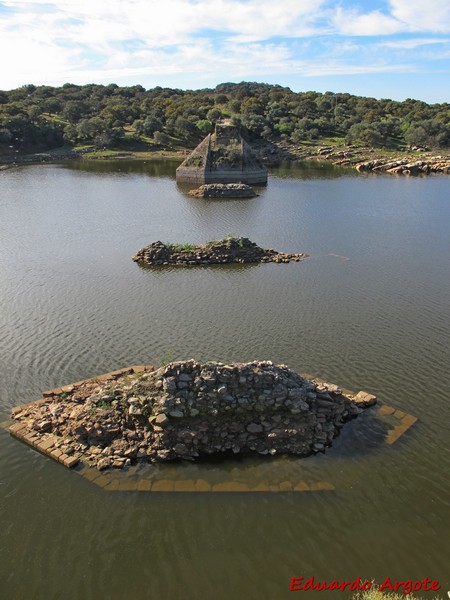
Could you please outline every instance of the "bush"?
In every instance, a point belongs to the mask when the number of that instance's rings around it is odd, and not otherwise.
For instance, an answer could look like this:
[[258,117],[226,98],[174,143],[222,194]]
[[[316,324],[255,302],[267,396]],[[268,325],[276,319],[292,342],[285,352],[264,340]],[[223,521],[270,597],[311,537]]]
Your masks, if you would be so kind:
[[163,132],[156,131],[154,135],[154,139],[155,143],[156,143],[163,146],[169,146],[171,142],[170,136]]

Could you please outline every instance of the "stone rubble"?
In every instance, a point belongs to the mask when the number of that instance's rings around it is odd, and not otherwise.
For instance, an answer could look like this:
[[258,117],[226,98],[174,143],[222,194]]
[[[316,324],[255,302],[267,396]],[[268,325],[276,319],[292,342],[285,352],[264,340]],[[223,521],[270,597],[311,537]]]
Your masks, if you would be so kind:
[[42,451],[49,451],[54,458],[63,457],[65,466],[73,466],[79,462],[99,469],[120,468],[139,462],[158,462],[179,459],[194,460],[206,455],[221,453],[273,455],[286,454],[305,456],[322,451],[331,444],[345,422],[376,402],[376,397],[363,393],[353,396],[343,393],[337,386],[304,378],[284,365],[275,366],[269,361],[227,364],[189,360],[169,364],[156,370],[152,367],[138,367],[103,376],[47,392],[43,399],[13,410],[13,416],[24,440],[34,440],[33,445]]
[[258,246],[247,238],[239,237],[230,237],[223,240],[213,241],[203,245],[190,246],[185,249],[181,246],[174,246],[157,241],[139,250],[132,258],[135,262],[153,265],[170,265],[174,264],[189,265],[270,262],[282,263],[297,262],[309,256],[304,253],[287,253],[279,252],[273,249],[265,249]]
[[213,183],[211,184],[203,184],[197,189],[189,191],[189,195],[196,197],[213,198],[250,198],[258,196],[251,186],[241,183],[231,183],[227,184],[219,183]]
[[264,163],[270,165],[278,165],[284,162],[303,160],[315,160],[326,161],[337,166],[350,167],[362,172],[385,173],[404,175],[426,175],[438,173],[450,174],[450,154],[436,155],[424,148],[413,146],[400,152],[397,156],[393,156],[391,151],[385,151],[379,148],[365,147],[352,144],[343,145],[313,146],[298,145],[286,142],[269,143],[265,141],[260,141],[256,149]]
[[407,159],[397,159],[393,160],[379,159],[366,161],[358,164],[356,167],[358,171],[363,171],[384,172],[396,174],[411,175],[415,175],[437,173],[450,173],[450,157],[438,156],[433,156],[426,159],[411,161]]

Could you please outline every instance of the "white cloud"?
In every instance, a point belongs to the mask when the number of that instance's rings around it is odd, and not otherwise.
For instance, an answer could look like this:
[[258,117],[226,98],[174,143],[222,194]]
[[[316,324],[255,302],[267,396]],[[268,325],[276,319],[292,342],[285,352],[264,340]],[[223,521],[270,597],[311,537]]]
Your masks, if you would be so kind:
[[[163,0],[3,0],[1,4],[10,10],[0,13],[0,52],[4,58],[0,75],[0,88],[11,88],[27,83],[46,83],[57,85],[67,81],[81,83],[119,81],[129,77],[143,83],[151,77],[157,86],[166,75],[208,77],[223,80],[294,73],[310,76],[321,76],[347,74],[404,72],[419,68],[412,55],[404,65],[404,50],[413,51],[429,44],[446,43],[447,39],[431,38],[431,32],[441,33],[450,29],[450,5],[447,0],[389,0],[390,12],[375,8],[368,12],[346,6],[346,0],[339,5],[331,0]],[[415,39],[399,39],[396,34],[426,33]],[[368,41],[369,36],[379,36],[382,40]]]
[[[161,43],[179,43],[201,29],[209,29],[240,36],[247,41],[262,40],[275,36],[296,36],[309,35],[316,30],[314,23],[323,17],[323,10],[326,0],[251,0],[244,2],[237,0],[143,0],[114,0],[104,1],[80,0],[35,0],[28,2],[17,1],[4,1],[5,5],[17,10],[26,11],[29,16],[33,11],[33,7],[51,11],[62,19],[76,19],[78,24],[69,25],[64,34],[74,42],[87,43],[111,42],[126,38],[142,38],[150,45]],[[20,15],[14,18],[19,23]]]
[[386,12],[376,9],[366,13],[354,7],[350,8],[341,5],[336,8],[332,23],[340,34],[355,36],[381,36],[404,33],[430,32],[440,34],[450,32],[450,3],[446,0],[389,0],[390,11]]
[[373,11],[369,13],[363,14],[354,9],[345,9],[339,6],[335,12],[333,22],[336,29],[341,35],[356,36],[372,36],[393,34],[403,30],[405,26],[396,19],[389,16],[385,15],[379,11]]
[[[251,67],[251,72],[266,72],[270,66],[276,70],[279,66],[274,59],[286,60],[286,52],[280,44],[257,48],[252,42],[263,42],[275,36],[298,37],[316,32],[315,23],[323,17],[325,0],[249,0],[245,2],[237,0],[127,0],[94,1],[90,0],[5,0],[2,5],[12,9],[7,15],[0,13],[0,52],[8,58],[0,74],[0,87],[12,87],[31,81],[64,81],[97,76],[110,79],[131,73],[140,74],[144,68],[149,72],[196,70],[196,64],[189,64],[189,60],[208,64],[214,73],[215,68],[209,58],[214,56],[214,61],[240,73]],[[126,43],[139,41],[145,53],[127,49]],[[211,44],[206,50],[203,40],[208,31]]]
[[450,38],[410,38],[412,39],[407,39],[386,41],[378,44],[380,47],[396,49],[401,49],[410,50],[418,48],[425,46],[435,45],[450,44]]
[[407,30],[414,32],[423,32],[446,33],[450,33],[450,5],[448,0],[390,0],[390,4],[392,8],[392,14],[395,18],[404,23]]

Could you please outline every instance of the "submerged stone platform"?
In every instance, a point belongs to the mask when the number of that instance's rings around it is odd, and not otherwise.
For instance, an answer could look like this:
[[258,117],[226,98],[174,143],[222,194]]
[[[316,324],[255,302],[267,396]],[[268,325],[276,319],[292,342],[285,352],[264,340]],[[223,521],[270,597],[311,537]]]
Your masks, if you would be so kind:
[[250,198],[258,196],[251,186],[240,183],[232,183],[226,184],[216,183],[214,184],[205,184],[196,189],[189,191],[189,195],[196,197],[209,198]]
[[156,370],[152,367],[138,367],[46,392],[42,400],[14,409],[13,416],[18,422],[9,431],[42,450],[51,450],[51,456],[70,468],[80,460],[99,469],[124,467],[137,462],[158,462],[178,459],[193,460],[202,456],[226,452],[247,454],[256,453],[265,455],[286,454],[305,456],[325,449],[339,432],[345,421],[357,415],[364,408],[377,402],[374,396],[350,398],[335,386],[308,380],[283,365],[275,366],[270,362],[259,361],[226,365],[219,363],[201,363],[191,360],[172,363]]
[[[177,468],[167,471],[155,468],[157,464],[179,458],[195,459],[195,453],[208,455],[227,451],[280,456],[285,452],[300,456],[322,451],[329,446],[345,421],[376,403],[376,397],[365,392],[354,393],[318,379],[299,375],[285,367],[263,362],[229,365],[185,361],[157,369],[152,366],[132,366],[45,392],[42,399],[14,408],[11,416],[17,421],[8,428],[11,435],[83,476],[108,491],[201,492],[301,492],[333,491],[336,487],[330,482],[299,479],[297,475],[285,480],[287,474],[260,481],[210,480],[200,466],[194,479],[186,478],[186,472]],[[379,403],[372,414],[388,425],[385,443],[392,445],[417,421],[416,417]],[[139,466],[146,464],[148,471],[135,471]],[[196,385],[204,388],[190,397]]]
[[132,258],[135,262],[152,265],[192,265],[262,263],[272,262],[281,263],[297,262],[309,256],[304,253],[285,253],[270,249],[261,248],[255,243],[244,237],[228,237],[221,240],[213,240],[203,245],[181,244],[165,244],[160,241],[154,242],[148,246],[140,249]]

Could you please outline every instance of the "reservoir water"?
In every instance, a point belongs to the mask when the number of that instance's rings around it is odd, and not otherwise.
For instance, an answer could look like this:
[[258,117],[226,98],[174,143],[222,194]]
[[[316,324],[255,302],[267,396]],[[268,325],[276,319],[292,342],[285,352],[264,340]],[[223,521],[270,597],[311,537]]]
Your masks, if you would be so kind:
[[[0,172],[0,421],[7,419],[12,407],[41,397],[41,391],[133,364],[160,364],[171,359],[192,358],[223,361],[271,360],[353,390],[365,390],[420,420],[395,445],[387,446],[377,428],[365,415],[348,424],[334,445],[324,453],[303,460],[263,459],[213,461],[190,468],[219,478],[225,473],[238,480],[296,475],[306,480],[331,482],[336,490],[310,493],[247,493],[225,494],[106,492],[0,431],[0,598],[15,600],[159,599],[276,600],[291,597],[290,577],[345,581],[359,577],[376,580],[438,579],[442,590],[422,596],[445,598],[450,587],[449,551],[450,293],[450,178],[441,175],[421,178],[366,176],[313,163],[275,169],[257,198],[242,200],[204,200],[190,197],[175,181],[176,163],[154,161],[145,163],[85,162],[24,167]],[[141,268],[130,259],[137,250],[155,240],[201,243],[230,234],[246,236],[262,246],[288,252],[308,252],[311,257],[301,263],[182,268]],[[321,592],[319,598],[351,597],[349,592]]]

